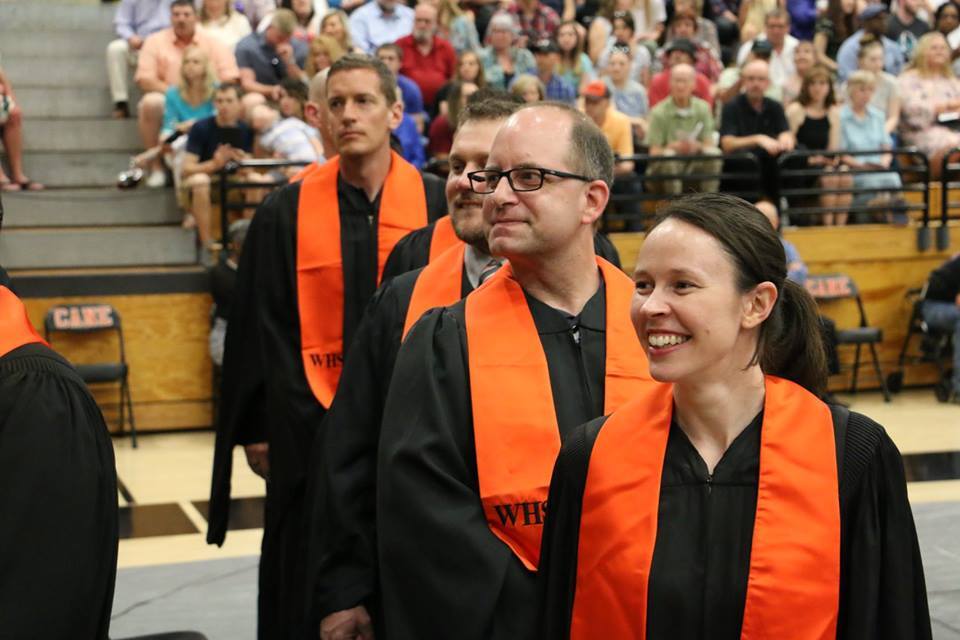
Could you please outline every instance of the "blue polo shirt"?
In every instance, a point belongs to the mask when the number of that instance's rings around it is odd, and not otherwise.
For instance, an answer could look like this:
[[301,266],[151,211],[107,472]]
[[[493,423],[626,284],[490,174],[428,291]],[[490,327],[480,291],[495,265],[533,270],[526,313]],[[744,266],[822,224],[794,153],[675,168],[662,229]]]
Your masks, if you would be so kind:
[[[280,59],[274,47],[266,42],[265,33],[253,33],[244,37],[237,43],[235,51],[238,67],[254,69],[256,82],[267,85],[277,85],[287,76],[286,66]],[[303,69],[308,51],[308,45],[297,39],[290,39],[297,65]]]

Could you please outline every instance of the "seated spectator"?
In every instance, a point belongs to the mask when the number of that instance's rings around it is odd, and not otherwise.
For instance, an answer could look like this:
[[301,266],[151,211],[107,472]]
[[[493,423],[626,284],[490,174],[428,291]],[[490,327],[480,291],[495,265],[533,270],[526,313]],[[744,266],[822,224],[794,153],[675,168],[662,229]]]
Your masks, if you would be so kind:
[[922,307],[923,320],[932,329],[953,335],[953,357],[950,402],[960,405],[960,342],[960,255],[955,255],[930,274],[925,298]]
[[[693,67],[695,60],[695,48],[689,41],[681,39],[670,43],[664,47],[666,68],[652,78],[649,84],[649,102],[651,107],[655,106],[669,95],[670,69],[679,64],[685,64]],[[697,71],[695,79],[694,95],[708,103],[712,109],[714,102],[713,90],[709,80]]]
[[392,43],[412,32],[414,24],[414,10],[397,0],[369,0],[353,12],[349,20],[349,27],[355,46],[365,53],[373,55],[379,46],[388,43]]
[[352,36],[349,27],[349,19],[345,11],[338,9],[330,9],[323,17],[320,24],[321,34],[334,38],[345,53],[364,53],[353,42]]
[[528,74],[524,74],[517,77],[511,85],[510,94],[520,99],[526,103],[531,103],[540,102],[546,99],[546,91],[544,85],[536,76]]
[[263,99],[254,99],[255,96],[262,96],[265,100],[275,101],[279,100],[280,82],[287,77],[301,79],[308,51],[307,44],[292,38],[296,25],[296,17],[290,9],[279,9],[270,17],[270,23],[265,31],[252,33],[240,41],[236,48],[236,57],[240,72],[240,84],[247,96],[244,102],[248,111]]
[[[719,57],[719,53],[710,48],[699,36],[697,32],[697,19],[696,14],[688,10],[676,10],[670,23],[671,31],[676,39],[686,40],[692,44],[695,52],[694,57],[695,62],[694,67],[697,72],[704,76],[712,83],[717,81],[723,68]],[[666,60],[668,53],[665,46],[660,52],[660,64],[667,68]]]
[[515,76],[537,73],[533,56],[529,50],[516,46],[517,28],[513,20],[508,14],[499,13],[491,18],[488,28],[489,45],[478,52],[484,71],[488,86],[497,89],[506,90]]
[[454,79],[441,87],[437,94],[438,113],[442,115],[448,113],[448,96],[454,84],[460,82],[474,83],[479,89],[487,86],[483,68],[477,53],[472,51],[465,51],[460,54]]
[[233,8],[230,0],[202,0],[199,12],[201,26],[206,32],[219,38],[228,49],[233,51],[240,40],[251,33],[251,26],[246,16]]
[[911,60],[918,39],[930,30],[930,25],[917,15],[921,7],[921,0],[898,0],[892,14],[889,18],[887,24],[886,36],[899,44],[906,60]]
[[241,219],[230,224],[227,233],[226,259],[219,262],[210,269],[210,289],[213,305],[211,313],[213,320],[208,339],[209,352],[214,366],[221,367],[223,360],[224,344],[236,282],[236,275],[244,241],[251,220]]
[[425,128],[427,116],[425,112],[421,91],[418,85],[400,72],[402,65],[403,52],[398,45],[391,43],[379,45],[376,51],[376,55],[396,77],[404,106],[404,112],[410,115],[417,127],[418,131],[422,132]]
[[430,4],[422,3],[416,6],[414,17],[414,28],[411,34],[397,40],[396,44],[402,51],[400,73],[414,81],[420,88],[425,108],[431,114],[436,113],[436,95],[439,89],[453,77],[456,67],[456,55],[451,44],[437,35],[437,9]]
[[817,63],[816,49],[811,41],[800,41],[794,51],[794,64],[796,73],[785,81],[782,91],[782,104],[789,105],[797,99],[800,93],[801,86],[806,75]]
[[[841,129],[838,106],[836,102],[831,74],[826,67],[816,65],[805,74],[798,99],[787,106],[786,115],[798,149],[809,150],[837,151],[841,149]],[[824,190],[833,191],[851,187],[853,182],[848,174],[836,172],[841,162],[839,156],[814,155],[795,159],[791,168],[819,169],[825,172],[819,176],[805,176],[793,179],[796,183],[788,186],[807,190],[817,186]],[[819,207],[833,210],[822,214],[821,220],[824,225],[844,225],[852,197],[849,193],[824,193],[819,195]],[[802,196],[790,198],[792,204],[796,202],[804,203],[811,198]],[[805,224],[813,221],[808,215],[796,220],[795,224]]]
[[429,142],[427,151],[432,158],[443,161],[449,155],[458,121],[459,116],[469,97],[478,91],[479,87],[475,83],[455,81],[452,85],[448,95],[449,99],[447,111],[438,115],[431,123],[429,130]]
[[242,11],[250,23],[252,28],[256,28],[265,16],[275,11],[277,7],[277,0],[240,0],[237,5],[242,5]]
[[136,66],[139,52],[148,36],[170,26],[170,10],[167,2],[144,2],[140,0],[122,0],[117,7],[114,19],[114,26],[117,39],[110,42],[106,51],[106,62],[111,96],[114,104],[112,116],[120,119],[129,117],[129,93],[127,79],[129,69]]
[[771,11],[780,8],[784,4],[779,0],[747,0],[740,3],[741,10],[739,15],[740,37],[740,42],[749,42],[761,35],[764,31],[766,15]]
[[955,51],[960,45],[960,4],[952,0],[947,0],[938,6],[934,16],[934,31],[939,32],[946,38],[951,51]]
[[775,205],[765,200],[755,203],[756,208],[767,218],[771,225],[778,233],[785,254],[787,265],[787,278],[804,287],[810,271],[795,246],[782,236],[779,213]]
[[[23,121],[21,107],[17,105],[13,88],[1,66],[0,68],[0,134],[10,171],[9,178],[0,164],[0,188],[4,191],[35,191],[44,189],[43,185],[28,178],[23,171],[22,160],[23,138],[22,127]],[[0,205],[0,217],[2,217],[2,205]]]
[[625,47],[621,49],[615,49],[610,56],[603,78],[610,90],[614,105],[618,111],[630,118],[634,131],[638,138],[642,140],[646,127],[645,118],[649,111],[649,102],[645,88],[630,77],[630,60],[628,51]]
[[[885,130],[885,118],[881,111],[870,104],[876,81],[874,75],[865,71],[856,71],[847,81],[848,101],[840,110],[840,123],[842,135],[841,148],[845,151],[867,151],[891,148],[890,134]],[[870,189],[872,193],[857,193],[852,206],[876,206],[892,202],[889,190],[898,191],[901,187],[901,177],[895,172],[854,174],[853,186],[858,189]],[[842,161],[852,169],[872,169],[889,168],[893,154],[879,154],[844,156]],[[870,221],[876,218],[874,212],[855,216],[862,221]],[[899,212],[897,222],[906,223],[905,215]],[[893,199],[899,199],[899,191]]]
[[511,16],[519,27],[517,46],[528,47],[533,43],[554,38],[561,21],[560,15],[552,8],[539,0],[509,0],[506,10],[507,15]]
[[833,71],[837,70],[836,58],[839,48],[856,30],[858,14],[864,9],[867,4],[866,0],[829,0],[826,12],[819,17],[815,25],[815,32],[813,40],[818,56],[818,62],[827,66]]
[[[321,10],[317,10],[314,0],[280,0],[277,8],[291,10],[296,18],[294,30],[291,35],[292,40],[308,44],[313,37],[320,34],[320,24],[322,16],[326,10],[326,2],[321,2]],[[271,25],[272,12],[264,16],[260,21],[257,28],[257,32],[264,32]]]
[[[716,23],[701,16],[703,2],[696,0],[674,0],[674,12],[679,13],[692,13],[696,19],[695,32],[701,43],[713,51],[719,60],[722,60],[721,50]],[[669,42],[681,37],[675,33],[672,26],[668,24],[664,38],[664,42]]]
[[866,34],[870,34],[881,40],[884,50],[884,70],[897,77],[904,67],[905,61],[903,53],[898,43],[885,36],[887,18],[888,14],[885,6],[880,4],[870,4],[861,12],[859,17],[862,27],[843,42],[837,52],[837,68],[840,80],[845,81],[850,74],[857,69],[857,56],[862,38]]
[[885,128],[888,134],[895,134],[899,126],[901,106],[897,79],[883,70],[884,56],[882,43],[870,34],[864,36],[858,56],[858,66],[860,70],[868,71],[874,75],[876,82],[871,105],[877,108],[884,113],[886,123]]
[[596,14],[590,22],[587,37],[586,49],[589,56],[595,65],[599,65],[600,56],[608,44],[613,33],[613,25],[614,13],[629,11],[630,0],[601,0]]
[[408,113],[403,113],[402,118],[399,124],[393,131],[393,136],[399,145],[398,153],[408,162],[417,168],[422,169],[426,163],[426,153],[424,148],[423,139],[417,128],[417,124]]
[[[662,161],[652,161],[647,165],[646,176],[706,173],[719,174],[721,167],[720,150],[715,146],[713,117],[709,103],[693,95],[696,73],[689,64],[677,64],[670,69],[670,94],[650,111],[645,142],[652,156],[716,155],[717,159]],[[713,192],[718,190],[720,179],[700,179],[694,180],[667,179],[645,181],[646,188],[652,192],[675,195],[687,191]]]
[[914,146],[927,155],[932,174],[938,179],[943,155],[953,147],[960,146],[960,132],[938,123],[938,117],[942,114],[960,110],[960,82],[954,75],[950,65],[950,52],[946,40],[940,33],[932,32],[922,37],[918,43],[915,56],[910,68],[899,77],[898,86],[901,103],[900,137],[904,146]]
[[601,73],[605,71],[612,51],[616,48],[622,48],[626,47],[629,51],[632,62],[631,71],[631,77],[638,82],[646,86],[650,80],[652,61],[650,50],[646,46],[639,44],[635,37],[634,19],[631,13],[624,11],[614,13],[612,33],[597,60],[597,67]]
[[310,41],[304,69],[304,79],[307,84],[316,74],[320,71],[329,67],[346,53],[337,40],[330,36],[321,34],[315,37]]
[[666,8],[663,0],[603,0],[597,15],[591,23],[588,35],[588,47],[590,56],[598,66],[602,66],[599,60],[600,55],[613,35],[615,14],[626,12],[630,14],[630,21],[635,35],[628,41],[631,45],[642,44],[647,47],[653,47],[662,36],[666,17]]
[[716,26],[721,47],[723,48],[722,55],[724,62],[734,57],[729,53],[731,49],[740,39],[740,31],[739,22],[741,0],[709,0],[713,21]]
[[[739,66],[731,66],[724,69],[718,81],[714,87],[715,104],[721,106],[736,98],[743,91],[743,83],[740,70],[752,61],[759,60],[768,64],[772,54],[772,46],[765,40],[755,40],[746,62]],[[769,83],[765,96],[782,104],[783,98],[784,86]]]
[[[163,116],[166,90],[179,83],[183,53],[189,46],[198,46],[211,61],[220,82],[234,82],[240,77],[234,55],[214,36],[210,35],[198,28],[196,11],[192,0],[173,0],[170,6],[171,27],[158,31],[147,37],[140,51],[135,79],[144,94],[140,101],[138,109],[138,121],[141,138],[145,149],[150,149],[158,145]],[[150,164],[150,172],[146,181],[147,186],[157,188],[165,185],[166,178],[158,158]]]
[[578,23],[574,21],[566,21],[561,24],[557,32],[557,43],[560,50],[560,62],[556,73],[579,91],[584,85],[596,79],[596,73],[592,62],[584,50],[584,43]]
[[577,97],[577,87],[569,83],[557,73],[560,62],[560,49],[554,41],[548,40],[536,44],[532,47],[537,68],[537,76],[545,88],[546,99],[571,104],[575,102]]
[[457,0],[426,0],[434,5],[438,12],[438,36],[450,42],[458,56],[465,52],[479,50],[481,46],[477,29],[472,12],[463,10]]
[[721,190],[735,194],[752,192],[758,189],[768,199],[776,202],[778,181],[777,158],[780,154],[793,150],[795,142],[781,104],[764,96],[770,82],[768,64],[761,60],[754,60],[743,66],[741,77],[745,91],[723,106],[720,134],[720,147],[726,155],[741,151],[752,151],[759,160],[760,180],[758,185],[755,164],[741,159],[726,159],[723,172],[744,174],[743,178],[725,179],[721,185]]
[[293,117],[303,120],[305,119],[305,106],[308,99],[308,86],[301,82],[291,78],[286,78],[280,83],[281,90],[278,102],[278,108],[282,117],[287,118]]
[[794,51],[799,41],[789,34],[790,19],[786,10],[778,8],[768,12],[765,17],[764,32],[755,38],[744,43],[738,52],[737,61],[740,66],[744,63],[755,41],[762,40],[769,42],[772,48],[769,64],[770,76],[770,82],[776,86],[782,86],[786,79],[796,74],[794,63]]
[[297,117],[282,118],[278,110],[266,105],[257,105],[252,109],[251,116],[252,128],[256,135],[257,155],[283,161],[311,163],[324,161],[323,150],[318,131]]
[[210,258],[210,245],[212,241],[211,218],[211,177],[217,174],[229,161],[239,161],[249,156],[253,147],[253,132],[243,121],[242,89],[235,83],[224,83],[217,88],[214,98],[216,115],[196,122],[189,131],[183,165],[184,188],[188,191],[189,203],[183,225],[186,229],[196,227],[201,245],[201,262],[207,263]]

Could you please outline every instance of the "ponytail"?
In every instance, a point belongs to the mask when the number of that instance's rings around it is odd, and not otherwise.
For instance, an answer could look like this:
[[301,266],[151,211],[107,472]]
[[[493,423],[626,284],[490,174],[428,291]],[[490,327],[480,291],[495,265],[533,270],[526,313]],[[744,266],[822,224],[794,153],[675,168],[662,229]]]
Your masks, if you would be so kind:
[[822,330],[815,301],[803,287],[789,279],[784,279],[779,289],[779,298],[771,315],[763,325],[755,358],[765,373],[790,380],[819,396],[825,391],[828,374]]

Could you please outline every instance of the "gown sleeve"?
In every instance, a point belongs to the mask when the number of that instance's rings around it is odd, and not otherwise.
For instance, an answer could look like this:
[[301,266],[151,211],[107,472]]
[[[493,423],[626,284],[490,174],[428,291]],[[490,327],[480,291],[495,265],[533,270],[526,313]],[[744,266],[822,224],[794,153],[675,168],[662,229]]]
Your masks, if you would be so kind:
[[117,567],[118,535],[117,487],[113,448],[102,414],[81,379],[66,362],[39,343],[23,346],[0,360],[0,512],[4,521],[0,531],[0,613],[3,638],[84,638],[107,640]]
[[429,260],[429,251],[434,226],[431,224],[411,232],[398,241],[389,255],[385,264],[382,279],[384,283],[401,274],[426,266]]
[[841,600],[838,638],[851,640],[860,638],[928,640],[932,636],[923,570],[915,526],[908,499],[902,458],[895,445],[880,425],[859,414],[851,413],[846,439],[844,463],[848,468],[858,464],[863,469],[858,478],[851,479],[850,491],[841,491],[841,505],[844,515],[841,561]]
[[466,353],[460,324],[449,308],[431,310],[414,326],[400,349],[385,407],[378,464],[378,528],[385,623],[393,640],[456,636],[462,640],[492,638],[495,621],[493,614],[506,579],[512,552],[489,531],[478,496]]
[[544,640],[568,640],[576,583],[579,532],[583,497],[591,452],[600,428],[607,418],[601,417],[580,426],[565,439],[554,468],[548,498],[538,575],[538,628]]

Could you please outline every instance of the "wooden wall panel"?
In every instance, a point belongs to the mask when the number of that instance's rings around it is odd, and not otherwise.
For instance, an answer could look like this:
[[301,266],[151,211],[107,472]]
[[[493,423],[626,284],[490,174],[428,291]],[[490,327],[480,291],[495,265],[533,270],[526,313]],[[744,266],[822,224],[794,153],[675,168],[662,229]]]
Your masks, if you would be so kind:
[[[211,363],[208,353],[207,339],[209,328],[210,296],[204,293],[179,294],[129,295],[53,298],[29,298],[24,301],[31,320],[42,334],[44,314],[52,305],[102,301],[117,308],[122,318],[132,394],[138,429],[205,428],[211,426]],[[96,334],[78,334],[56,333],[51,338],[52,347],[76,364],[117,360],[116,334],[105,332]],[[113,429],[118,395],[117,385],[94,385],[93,391]]]

